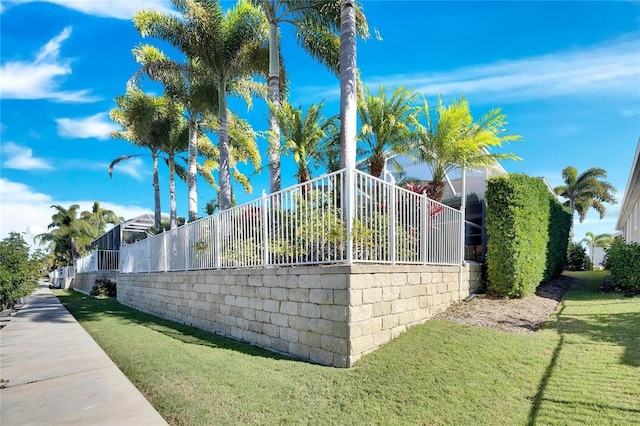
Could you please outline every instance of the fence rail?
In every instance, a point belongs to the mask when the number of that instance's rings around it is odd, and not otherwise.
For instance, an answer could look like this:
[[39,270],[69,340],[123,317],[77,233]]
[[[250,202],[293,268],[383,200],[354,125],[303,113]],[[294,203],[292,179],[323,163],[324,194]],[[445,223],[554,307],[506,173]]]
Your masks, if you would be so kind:
[[458,265],[462,261],[463,249],[460,235],[462,228],[460,211],[429,199],[425,195],[414,193],[361,172],[341,170],[269,195],[265,194],[259,199],[187,224],[174,230],[160,234],[120,248],[119,269],[121,273],[299,265],[355,262]]

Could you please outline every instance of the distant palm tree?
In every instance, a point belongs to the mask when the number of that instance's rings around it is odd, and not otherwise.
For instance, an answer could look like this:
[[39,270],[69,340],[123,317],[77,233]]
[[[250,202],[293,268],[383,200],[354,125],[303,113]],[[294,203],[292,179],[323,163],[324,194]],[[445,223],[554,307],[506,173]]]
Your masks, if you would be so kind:
[[94,201],[91,211],[83,211],[80,215],[82,219],[87,220],[94,229],[96,238],[102,234],[105,230],[107,225],[111,224],[115,225],[120,223],[120,219],[114,211],[108,209],[104,209],[100,206],[100,202]]
[[50,207],[57,211],[52,215],[52,221],[48,226],[49,231],[35,236],[33,240],[42,245],[48,242],[54,255],[55,263],[60,266],[71,265],[76,258],[83,254],[91,241],[97,236],[95,227],[87,220],[83,220],[78,217],[78,211],[80,207],[78,204],[74,204],[67,208],[57,204]]
[[596,235],[591,232],[586,232],[586,237],[581,241],[587,243],[590,249],[591,257],[591,261],[592,265],[595,265],[595,247],[605,248],[609,247],[613,241],[613,237],[610,233],[605,233]]
[[443,196],[446,174],[454,169],[461,168],[480,168],[494,165],[497,161],[506,159],[519,160],[513,153],[489,153],[488,148],[499,147],[505,142],[521,140],[521,135],[504,135],[506,123],[506,115],[499,108],[490,110],[478,122],[473,120],[467,100],[463,97],[459,100],[453,100],[450,105],[445,105],[440,95],[435,108],[431,107],[425,99],[421,113],[425,116],[426,124],[418,126],[417,135],[417,141],[412,150],[412,155],[418,160],[427,164],[432,174],[432,179],[430,183],[430,197],[439,202]]
[[370,174],[375,177],[380,177],[384,168],[389,153],[404,153],[408,151],[414,138],[413,128],[417,123],[417,110],[413,105],[418,94],[400,87],[393,91],[391,97],[387,97],[387,91],[380,85],[378,95],[374,95],[366,88],[364,99],[358,102],[358,111],[362,125],[359,137],[361,154],[366,156]]
[[159,182],[158,161],[162,148],[164,134],[162,127],[158,125],[162,115],[162,110],[166,104],[166,99],[159,97],[146,95],[138,88],[128,86],[126,94],[114,98],[118,107],[110,111],[110,116],[113,121],[122,126],[123,130],[112,132],[111,136],[116,139],[121,139],[129,141],[135,145],[149,150],[151,154],[143,154],[123,155],[113,160],[109,166],[109,176],[112,176],[113,168],[121,162],[135,157],[150,156],[153,162],[154,212],[154,229],[157,234],[161,229],[161,208]]
[[259,74],[266,75],[268,70],[269,53],[268,48],[268,26],[261,10],[246,0],[242,0],[225,13],[219,3],[214,1],[172,0],[172,3],[182,15],[181,19],[175,16],[149,10],[138,13],[134,18],[134,24],[143,36],[154,36],[169,42],[184,53],[190,60],[197,60],[209,70],[216,83],[218,91],[218,147],[220,155],[219,168],[220,202],[222,210],[228,209],[231,205],[228,120],[227,109],[227,87],[231,82]]
[[581,224],[585,219],[588,211],[591,207],[599,213],[600,219],[604,218],[606,211],[604,203],[615,204],[616,200],[614,196],[616,189],[611,183],[602,180],[607,177],[607,172],[601,168],[591,168],[579,174],[576,168],[572,166],[568,166],[562,170],[562,176],[565,184],[554,188],[554,192],[558,195],[566,199],[564,204],[569,210],[572,216],[570,238],[574,236],[574,226],[573,215],[577,210]]
[[321,116],[322,104],[318,105],[312,104],[307,110],[304,116],[301,107],[296,109],[289,103],[283,102],[278,110],[271,102],[270,107],[280,123],[282,140],[284,140],[284,150],[292,155],[298,169],[297,173],[298,183],[308,182],[311,178],[311,163],[320,161],[322,153],[321,148],[326,140],[335,140],[335,135],[338,129],[336,125],[336,117],[325,118]]

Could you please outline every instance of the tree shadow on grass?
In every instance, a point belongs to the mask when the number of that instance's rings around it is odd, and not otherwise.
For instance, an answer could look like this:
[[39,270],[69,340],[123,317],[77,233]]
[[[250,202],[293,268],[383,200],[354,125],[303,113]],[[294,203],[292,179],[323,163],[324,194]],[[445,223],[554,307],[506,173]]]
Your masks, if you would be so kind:
[[115,316],[120,320],[137,324],[184,343],[204,346],[219,349],[232,350],[247,355],[276,360],[294,360],[296,359],[261,348],[190,326],[163,319],[134,309],[121,304],[114,298],[97,299],[75,292],[71,292],[59,297],[60,301],[79,322],[100,321],[106,315]]

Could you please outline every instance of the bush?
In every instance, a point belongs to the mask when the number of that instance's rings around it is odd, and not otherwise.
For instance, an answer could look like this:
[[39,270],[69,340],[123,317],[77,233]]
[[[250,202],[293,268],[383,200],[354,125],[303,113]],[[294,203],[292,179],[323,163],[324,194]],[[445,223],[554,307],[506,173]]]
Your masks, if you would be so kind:
[[611,280],[619,290],[638,292],[640,291],[640,244],[634,242],[630,243],[625,243],[621,238],[616,238],[611,246],[607,251],[606,268],[611,272]]
[[44,256],[42,252],[38,251],[32,255],[29,252],[29,247],[19,233],[11,232],[8,237],[0,241],[0,304],[2,309],[13,307],[21,297],[28,295],[37,287],[38,279],[43,263]]
[[561,272],[564,266],[570,223],[570,216],[549,193],[545,185],[540,179],[521,174],[495,177],[489,180],[486,196],[487,204],[487,215],[486,222],[488,239],[486,260],[487,259],[488,292],[499,297],[522,297],[532,293],[540,283],[548,280]]
[[111,280],[97,279],[90,293],[91,296],[98,297],[116,297],[117,295],[116,282]]
[[581,271],[586,269],[588,260],[588,256],[584,247],[580,244],[574,242],[570,242],[567,249],[567,260],[566,269],[573,271]]

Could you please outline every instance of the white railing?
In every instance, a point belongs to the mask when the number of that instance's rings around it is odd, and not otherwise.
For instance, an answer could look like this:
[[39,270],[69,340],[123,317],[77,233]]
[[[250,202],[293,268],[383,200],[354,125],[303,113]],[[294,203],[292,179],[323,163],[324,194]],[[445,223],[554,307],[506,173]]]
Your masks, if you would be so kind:
[[[120,273],[318,264],[355,262],[457,265],[462,260],[461,215],[459,211],[361,172],[352,170],[353,188],[346,188],[347,171],[341,170],[269,195],[263,193],[262,198],[204,218],[168,232],[120,248]],[[348,196],[353,198],[353,215],[350,227],[346,206]]]
[[49,273],[49,277],[52,282],[56,280],[68,279],[75,277],[75,270],[74,266],[65,266],[52,271]]
[[76,273],[84,273],[100,271],[117,271],[119,268],[119,252],[116,250],[96,250],[91,253],[83,257],[76,260]]

